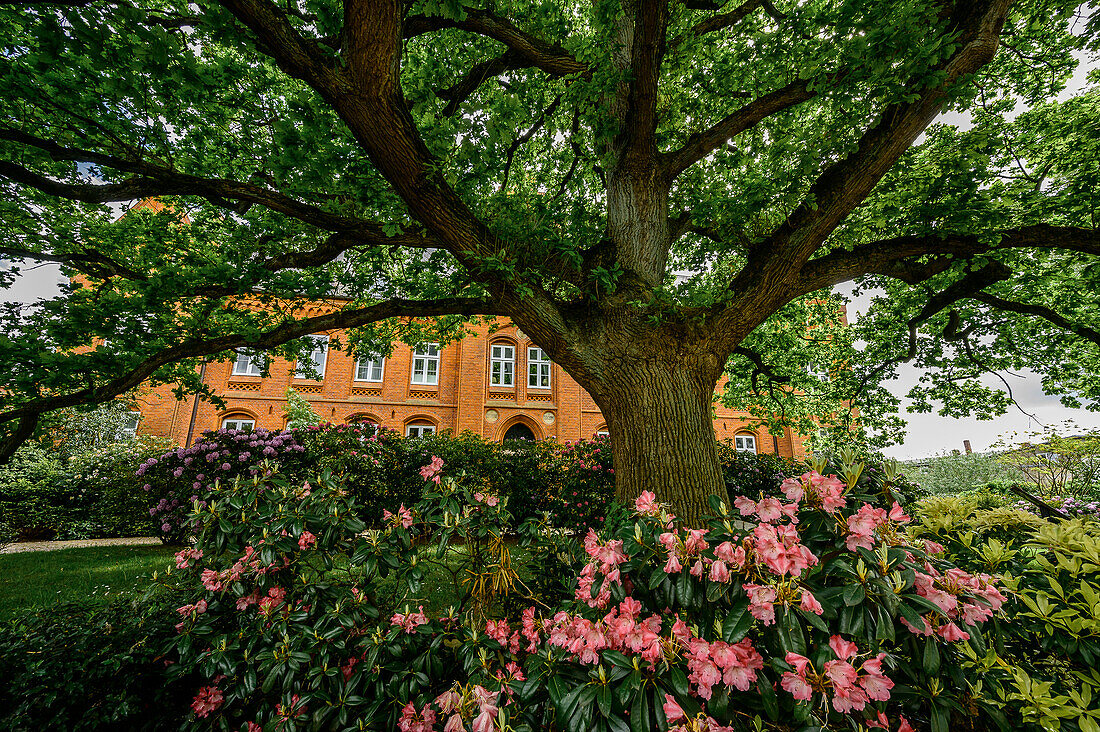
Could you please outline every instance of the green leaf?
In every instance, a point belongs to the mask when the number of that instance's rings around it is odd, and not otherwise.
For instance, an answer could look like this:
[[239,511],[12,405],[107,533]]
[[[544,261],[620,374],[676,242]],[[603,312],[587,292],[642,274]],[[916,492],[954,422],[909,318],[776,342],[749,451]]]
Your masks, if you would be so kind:
[[938,644],[933,637],[925,638],[925,645],[923,657],[923,670],[932,677],[938,673],[940,666],[940,656]]
[[751,628],[755,619],[748,611],[749,600],[745,598],[733,605],[722,626],[722,639],[728,643],[736,643],[743,639]]
[[846,606],[854,606],[860,604],[866,597],[865,589],[862,584],[854,583],[845,587],[843,594],[843,600]]

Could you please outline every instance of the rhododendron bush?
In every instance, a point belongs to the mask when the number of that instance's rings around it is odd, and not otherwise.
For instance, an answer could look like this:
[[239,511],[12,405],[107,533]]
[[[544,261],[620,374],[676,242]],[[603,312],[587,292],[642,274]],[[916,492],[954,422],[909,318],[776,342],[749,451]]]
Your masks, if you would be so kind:
[[[514,525],[506,501],[432,460],[423,467],[424,500],[388,513],[382,530],[368,532],[340,484],[325,475],[306,484],[288,480],[271,464],[261,465],[254,476],[214,486],[195,513],[199,541],[177,556],[186,601],[179,607],[178,668],[202,676],[192,707],[195,728],[439,730],[692,730],[834,728],[908,729],[998,725],[1004,717],[971,690],[962,664],[986,650],[980,628],[1006,600],[993,578],[960,570],[940,557],[941,547],[931,542],[911,543],[904,530],[909,520],[892,491],[892,475],[869,479],[852,463],[829,471],[825,465],[782,482],[780,494],[739,496],[731,507],[713,498],[707,527],[685,527],[650,493],[637,497],[633,519],[611,533],[594,528],[575,540],[538,518]],[[439,614],[414,604],[381,613],[378,588],[396,580],[422,592],[425,563],[449,551],[467,558],[462,573],[473,601]],[[522,549],[530,556],[571,556],[563,543],[573,543],[578,561],[570,594],[532,596],[512,566],[510,552]]]

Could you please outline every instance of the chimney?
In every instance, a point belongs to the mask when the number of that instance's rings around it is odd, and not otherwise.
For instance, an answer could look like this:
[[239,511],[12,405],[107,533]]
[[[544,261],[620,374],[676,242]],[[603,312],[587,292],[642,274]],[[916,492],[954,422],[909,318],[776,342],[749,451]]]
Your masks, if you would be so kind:
[[972,454],[972,449],[971,444],[969,440],[964,440],[963,443],[964,449],[966,454]]

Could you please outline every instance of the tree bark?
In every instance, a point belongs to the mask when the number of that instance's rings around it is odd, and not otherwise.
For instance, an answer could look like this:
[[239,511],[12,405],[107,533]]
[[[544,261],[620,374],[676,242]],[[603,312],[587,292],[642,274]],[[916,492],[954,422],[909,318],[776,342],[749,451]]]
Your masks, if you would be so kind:
[[650,490],[689,526],[702,526],[709,511],[706,499],[715,494],[728,502],[712,421],[712,402],[717,381],[716,358],[708,358],[706,363],[693,364],[667,357],[621,364],[609,373],[594,396],[607,422],[613,450],[617,500],[628,505],[643,491]]

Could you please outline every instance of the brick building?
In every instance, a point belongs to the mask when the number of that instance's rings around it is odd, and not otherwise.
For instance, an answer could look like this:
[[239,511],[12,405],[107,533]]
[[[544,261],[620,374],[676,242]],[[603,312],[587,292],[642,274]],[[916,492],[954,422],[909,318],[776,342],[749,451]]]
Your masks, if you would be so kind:
[[[358,359],[328,346],[329,334],[317,334],[312,355],[317,379],[299,364],[273,357],[264,377],[261,356],[240,352],[235,362],[208,363],[203,380],[227,402],[224,411],[194,397],[177,401],[168,384],[138,393],[139,432],[169,437],[182,445],[207,430],[227,426],[278,429],[285,426],[286,389],[293,388],[325,419],[334,423],[369,422],[409,435],[448,430],[457,433],[468,430],[493,441],[516,437],[571,441],[607,431],[606,423],[592,397],[512,324],[498,318],[497,327],[474,326],[470,336],[440,349],[430,344],[414,349],[398,343],[386,359]],[[777,435],[752,424],[748,414],[716,404],[714,425],[717,438],[734,440],[738,449],[802,458],[808,453],[802,437],[787,430]]]
[[[284,428],[287,388],[294,388],[322,418],[334,423],[369,422],[412,436],[434,431],[472,432],[496,442],[508,438],[575,440],[607,432],[607,425],[593,399],[515,326],[498,317],[499,326],[470,326],[471,336],[440,349],[432,345],[416,350],[398,343],[386,359],[358,359],[327,345],[336,332],[315,335],[317,348],[312,353],[316,375],[282,358],[272,358],[265,375],[260,356],[240,352],[236,361],[205,364],[203,380],[228,406],[223,411],[196,397],[176,400],[170,384],[139,390],[132,428],[142,433],[168,437],[184,445],[210,428],[231,427]],[[755,426],[747,413],[715,404],[714,429],[719,440],[732,440],[739,450],[802,458],[809,454],[804,437],[785,428],[781,434],[771,434],[766,428]],[[130,209],[165,210],[161,202],[149,197]],[[331,305],[317,303],[298,315],[310,316],[331,312]],[[186,215],[181,214],[181,224],[189,224]]]

